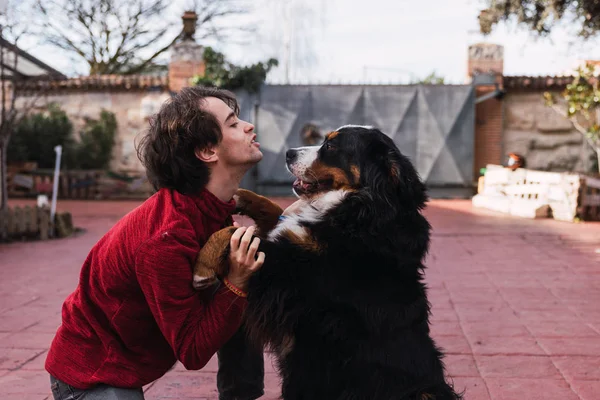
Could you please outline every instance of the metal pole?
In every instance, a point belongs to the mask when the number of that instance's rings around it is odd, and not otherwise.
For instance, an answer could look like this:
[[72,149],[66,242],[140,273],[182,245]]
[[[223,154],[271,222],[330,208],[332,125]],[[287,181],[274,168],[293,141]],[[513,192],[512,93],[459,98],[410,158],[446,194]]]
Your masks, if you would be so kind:
[[63,146],[59,145],[54,148],[54,150],[56,153],[56,160],[54,173],[53,188],[51,208],[50,221],[53,225],[56,209],[57,196],[58,188],[59,178],[61,158],[62,152],[62,147]]

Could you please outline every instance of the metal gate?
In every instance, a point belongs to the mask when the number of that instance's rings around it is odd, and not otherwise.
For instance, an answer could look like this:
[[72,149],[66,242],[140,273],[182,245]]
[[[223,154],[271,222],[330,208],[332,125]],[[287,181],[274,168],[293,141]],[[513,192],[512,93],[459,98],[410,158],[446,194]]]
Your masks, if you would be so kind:
[[254,122],[264,156],[262,160],[245,181],[244,185],[266,195],[291,195],[292,175],[285,169],[285,153],[287,149],[304,145],[300,132],[307,123],[315,124],[323,134],[347,124],[370,125],[378,128],[391,137],[402,153],[409,157],[430,189],[454,188],[469,192],[472,188],[474,149],[474,91],[471,85],[375,85],[371,86],[323,85],[264,85],[258,97],[238,94],[242,110],[241,117]]

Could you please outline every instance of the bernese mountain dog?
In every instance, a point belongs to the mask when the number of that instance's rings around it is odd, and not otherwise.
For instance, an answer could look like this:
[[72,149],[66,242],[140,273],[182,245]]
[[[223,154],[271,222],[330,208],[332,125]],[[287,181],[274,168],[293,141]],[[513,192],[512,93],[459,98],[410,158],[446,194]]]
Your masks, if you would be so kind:
[[[397,399],[432,400],[461,399],[446,378],[441,351],[431,338],[429,323],[430,306],[423,278],[424,260],[430,241],[430,225],[422,213],[427,200],[426,189],[409,159],[402,154],[390,138],[376,128],[346,125],[328,134],[322,145],[288,150],[286,156],[287,169],[297,178],[292,187],[301,201],[294,214],[281,217],[282,209],[266,198],[245,190],[238,191],[236,198],[240,212],[254,219],[261,242],[259,250],[267,253],[264,265],[250,278],[245,322],[250,338],[274,351],[282,381],[282,398],[286,400],[393,400]],[[194,273],[194,286],[199,289],[226,275],[229,240],[236,228],[228,227],[212,235],[199,254]]]

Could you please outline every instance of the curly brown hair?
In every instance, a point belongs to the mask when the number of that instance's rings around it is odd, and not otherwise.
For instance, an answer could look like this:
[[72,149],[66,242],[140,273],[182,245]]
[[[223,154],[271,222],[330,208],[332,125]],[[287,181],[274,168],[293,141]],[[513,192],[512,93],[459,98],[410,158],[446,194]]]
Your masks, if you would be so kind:
[[150,120],[150,127],[138,144],[137,149],[138,157],[144,166],[149,180],[157,191],[162,188],[169,188],[185,194],[192,194],[197,193],[204,188],[208,181],[210,172],[208,166],[196,157],[196,150],[216,145],[222,140],[222,134],[219,123],[213,114],[203,109],[202,105],[207,97],[214,97],[224,101],[238,116],[239,107],[234,94],[228,91],[215,88],[201,87],[196,86],[183,89],[163,104],[158,112]]

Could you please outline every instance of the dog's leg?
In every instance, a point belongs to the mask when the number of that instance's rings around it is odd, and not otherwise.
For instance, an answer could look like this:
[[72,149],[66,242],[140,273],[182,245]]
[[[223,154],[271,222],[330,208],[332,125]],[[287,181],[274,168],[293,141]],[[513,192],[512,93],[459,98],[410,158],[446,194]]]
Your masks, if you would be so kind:
[[195,264],[194,271],[193,285],[196,290],[204,289],[216,283],[218,275],[222,277],[227,275],[229,267],[227,260],[229,249],[230,238],[236,230],[236,227],[228,227],[212,234],[199,253]]
[[[229,242],[231,237],[237,228],[235,227],[228,227],[213,234],[208,240],[199,253],[195,264],[193,285],[196,290],[204,289],[216,283],[218,276],[225,276],[228,272],[228,267],[227,258],[229,251]],[[265,237],[275,226],[279,222],[279,217],[283,211],[279,206],[263,196],[258,195],[253,192],[243,189],[239,189],[234,197],[237,205],[236,211],[253,219],[257,228],[256,236]]]
[[265,197],[244,189],[239,189],[234,196],[237,206],[236,211],[253,219],[257,228],[257,236],[264,238],[277,225],[279,218],[283,212],[282,208]]

